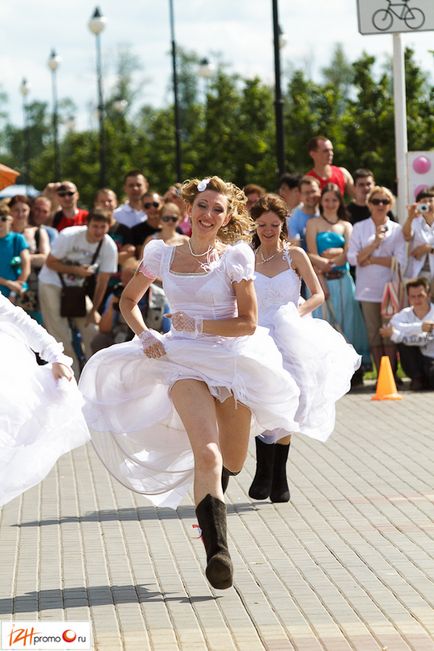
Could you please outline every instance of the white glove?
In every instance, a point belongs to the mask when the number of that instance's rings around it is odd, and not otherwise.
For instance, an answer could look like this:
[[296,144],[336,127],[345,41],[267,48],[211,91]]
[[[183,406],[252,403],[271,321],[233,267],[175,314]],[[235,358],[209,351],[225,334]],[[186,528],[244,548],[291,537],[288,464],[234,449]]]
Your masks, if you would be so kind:
[[141,342],[142,346],[144,352],[147,357],[157,359],[165,355],[165,350],[163,345],[158,338],[154,336],[150,330],[145,330],[138,335]]
[[195,338],[196,337],[203,332],[203,319],[200,317],[194,317],[187,314],[183,312],[176,312],[168,316],[172,319],[172,325],[173,329],[177,332],[181,332],[189,335]]

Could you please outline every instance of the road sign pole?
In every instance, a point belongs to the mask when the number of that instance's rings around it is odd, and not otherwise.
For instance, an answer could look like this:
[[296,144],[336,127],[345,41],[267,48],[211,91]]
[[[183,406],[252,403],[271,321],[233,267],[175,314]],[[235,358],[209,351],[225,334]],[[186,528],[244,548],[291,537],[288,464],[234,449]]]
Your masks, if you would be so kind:
[[393,82],[395,117],[395,142],[397,189],[397,213],[400,224],[404,222],[407,216],[408,194],[407,163],[408,144],[407,139],[407,123],[406,100],[405,71],[404,53],[400,33],[393,33]]

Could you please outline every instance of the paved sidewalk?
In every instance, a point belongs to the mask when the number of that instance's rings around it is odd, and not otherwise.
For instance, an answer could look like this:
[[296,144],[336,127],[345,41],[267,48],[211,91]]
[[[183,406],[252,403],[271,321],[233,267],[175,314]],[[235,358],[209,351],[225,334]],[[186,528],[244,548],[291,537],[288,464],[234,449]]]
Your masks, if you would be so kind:
[[338,404],[337,432],[326,445],[300,437],[294,443],[288,466],[292,495],[290,504],[255,503],[246,495],[255,465],[251,455],[242,474],[231,481],[228,493],[228,520],[235,573],[235,588],[221,592],[210,589],[203,575],[204,553],[201,541],[196,539],[194,509],[190,499],[177,512],[149,507],[145,500],[112,481],[89,446],[62,458],[45,482],[0,510],[0,620],[14,619],[92,620],[95,649],[103,651],[235,650],[360,651],[434,651],[434,535],[433,482],[434,394],[403,392],[402,402],[371,402],[369,393],[350,394]]

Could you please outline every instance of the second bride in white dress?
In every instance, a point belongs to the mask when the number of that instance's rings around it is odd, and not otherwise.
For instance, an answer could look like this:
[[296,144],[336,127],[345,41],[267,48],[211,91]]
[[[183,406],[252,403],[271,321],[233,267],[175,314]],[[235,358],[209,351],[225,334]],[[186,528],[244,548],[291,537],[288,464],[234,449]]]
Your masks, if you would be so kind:
[[[257,295],[260,325],[267,327],[282,355],[285,367],[296,381],[300,391],[300,399],[296,417],[299,424],[299,432],[317,440],[326,441],[335,428],[335,404],[350,388],[351,377],[360,365],[361,359],[352,346],[324,320],[311,318],[311,312],[323,302],[324,296],[318,279],[304,250],[298,247],[289,247],[286,243],[286,206],[278,195],[266,194],[251,208],[251,215],[257,225],[252,243],[256,257],[255,287]],[[262,433],[256,440],[257,463],[256,474],[248,494],[255,499],[265,499],[270,497],[272,502],[284,502],[289,500],[289,491],[286,476],[286,464],[291,436],[282,428]],[[300,298],[301,278],[305,281],[311,297],[304,301]]]

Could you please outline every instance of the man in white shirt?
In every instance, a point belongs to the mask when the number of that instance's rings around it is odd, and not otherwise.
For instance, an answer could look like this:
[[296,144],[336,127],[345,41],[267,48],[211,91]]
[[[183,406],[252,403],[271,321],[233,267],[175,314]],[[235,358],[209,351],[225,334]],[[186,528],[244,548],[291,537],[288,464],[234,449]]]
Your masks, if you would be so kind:
[[379,329],[382,337],[390,337],[398,346],[401,364],[405,373],[411,379],[410,388],[415,391],[427,388],[434,389],[434,304],[430,302],[429,291],[429,283],[426,278],[422,277],[411,281],[407,285],[407,294],[410,307],[405,308],[393,316],[389,324]]
[[130,228],[146,220],[147,216],[143,209],[142,196],[147,192],[149,184],[147,180],[139,170],[131,170],[124,176],[124,190],[127,197],[127,201],[114,211],[114,217],[117,222]]
[[[56,239],[39,275],[39,298],[44,324],[49,333],[63,343],[65,354],[72,357],[74,373],[79,376],[79,363],[72,344],[71,324],[75,326],[81,334],[85,359],[91,355],[90,343],[98,331],[99,310],[105,294],[110,275],[117,271],[117,247],[108,234],[111,219],[110,215],[101,213],[90,213],[87,226],[75,226],[64,229]],[[68,318],[61,316],[61,303],[62,283],[60,274],[66,286],[82,286],[87,279],[96,278],[92,299],[86,298],[87,315],[83,317]],[[99,245],[98,256],[93,260]]]

